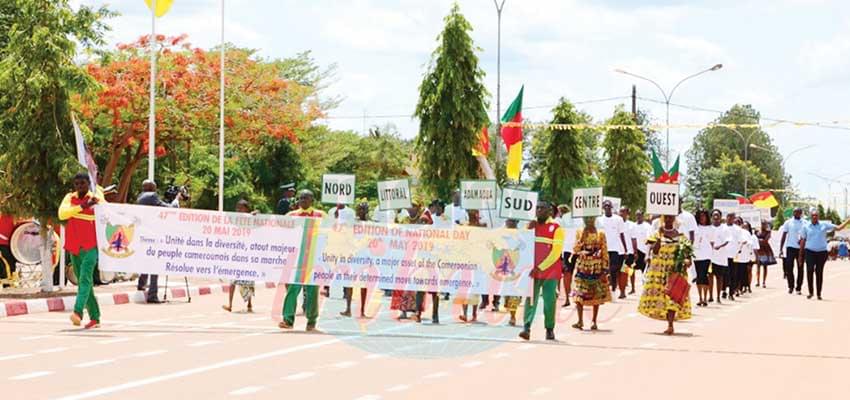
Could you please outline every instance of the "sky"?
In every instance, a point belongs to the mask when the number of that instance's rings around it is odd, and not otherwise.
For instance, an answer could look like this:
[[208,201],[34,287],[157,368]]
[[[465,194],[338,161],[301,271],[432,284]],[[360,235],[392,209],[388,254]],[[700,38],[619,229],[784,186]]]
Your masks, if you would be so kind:
[[[506,0],[502,16],[501,43],[501,100],[503,113],[521,86],[525,84],[524,118],[535,121],[550,120],[552,106],[563,96],[600,122],[610,115],[617,104],[628,103],[632,84],[637,85],[638,104],[657,123],[664,123],[665,111],[662,93],[654,85],[613,71],[618,68],[653,79],[667,92],[684,77],[722,62],[723,68],[683,83],[672,97],[672,103],[712,110],[726,110],[735,104],[750,104],[766,118],[808,122],[842,121],[844,130],[786,124],[764,127],[784,157],[805,146],[816,145],[787,158],[786,168],[798,190],[844,210],[844,183],[830,183],[812,174],[850,183],[850,112],[850,2],[839,0]],[[411,117],[418,97],[418,88],[453,0],[311,0],[226,0],[225,40],[238,46],[258,49],[262,57],[284,58],[309,49],[321,65],[337,64],[337,75],[326,93],[344,99],[323,122],[334,128],[361,131],[374,125],[395,124],[403,137],[414,137],[419,123]],[[192,44],[206,48],[219,44],[221,32],[221,0],[175,0],[170,13],[157,21],[158,31],[167,35],[187,33]],[[474,27],[472,34],[491,95],[492,120],[496,119],[497,14],[493,0],[459,0],[460,10]],[[72,5],[107,5],[122,15],[110,20],[109,44],[125,43],[151,31],[150,14],[142,0],[72,0]],[[718,117],[717,112],[670,107],[670,124],[706,124]],[[698,129],[673,128],[670,132],[671,157],[686,153]]]

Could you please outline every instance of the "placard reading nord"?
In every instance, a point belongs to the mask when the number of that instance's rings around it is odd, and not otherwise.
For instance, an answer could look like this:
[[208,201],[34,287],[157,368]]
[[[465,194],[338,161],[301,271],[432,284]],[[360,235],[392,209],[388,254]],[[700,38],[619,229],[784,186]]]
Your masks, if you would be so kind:
[[333,174],[323,174],[322,195],[321,199],[322,203],[335,204],[353,204],[355,200],[355,175]]
[[379,206],[381,210],[392,210],[412,207],[411,206],[411,195],[408,180],[402,179],[403,180],[382,181],[378,182],[377,186],[379,199]]

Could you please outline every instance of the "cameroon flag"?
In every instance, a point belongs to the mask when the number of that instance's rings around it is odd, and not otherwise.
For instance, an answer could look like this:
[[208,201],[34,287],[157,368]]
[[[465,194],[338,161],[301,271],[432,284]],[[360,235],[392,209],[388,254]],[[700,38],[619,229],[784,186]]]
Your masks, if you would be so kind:
[[489,153],[490,143],[488,129],[487,125],[489,122],[483,126],[479,136],[479,141],[476,145],[472,150],[472,154],[476,157],[481,156],[487,156]]
[[652,165],[654,177],[656,183],[669,183],[673,184],[678,183],[679,175],[679,156],[676,160],[669,172],[664,169],[657,155],[653,148],[652,153]]
[[506,170],[508,178],[517,181],[520,179],[523,148],[522,147],[522,116],[521,112],[524,86],[506,111],[501,120],[502,124],[508,124],[507,126],[503,125],[501,131],[501,136],[506,146],[508,152],[508,156]]
[[[155,13],[156,17],[161,17],[166,14],[169,10],[174,0],[156,0],[156,8]],[[152,8],[153,0],[144,0],[150,10]]]
[[780,205],[772,193],[768,191],[754,194],[750,197],[752,204],[759,208],[772,208]]

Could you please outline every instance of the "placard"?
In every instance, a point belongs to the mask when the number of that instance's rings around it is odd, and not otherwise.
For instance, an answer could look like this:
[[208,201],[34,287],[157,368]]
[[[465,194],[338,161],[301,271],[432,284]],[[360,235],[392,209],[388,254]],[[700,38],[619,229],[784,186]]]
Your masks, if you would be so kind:
[[525,220],[529,221],[536,219],[536,208],[539,196],[538,192],[516,189],[503,188],[499,208],[499,214],[500,218],[510,219]]
[[573,189],[573,195],[571,209],[572,217],[575,218],[592,217],[602,215],[603,187],[595,187],[593,188],[577,188]]
[[621,207],[621,198],[604,196],[603,198],[603,202],[606,201],[610,201],[612,204],[612,209],[614,214],[618,214]]
[[668,184],[651,182],[647,183],[646,206],[646,212],[653,215],[671,215],[675,216],[679,214],[679,184]]
[[737,214],[743,221],[748,222],[753,229],[760,230],[761,224],[762,219],[761,212],[756,209],[740,211]]
[[728,213],[733,212],[738,212],[739,201],[733,199],[715,199],[713,202],[713,208],[721,211],[722,215],[725,217]]
[[323,174],[321,202],[329,204],[354,204],[355,200],[355,176],[343,174]]
[[460,182],[461,207],[466,210],[491,210],[496,209],[497,193],[497,188],[496,181],[492,180],[465,180]]
[[409,184],[409,181],[405,179],[400,180],[382,181],[377,182],[377,188],[379,200],[379,206],[380,210],[393,210],[407,208],[411,208],[411,196]]

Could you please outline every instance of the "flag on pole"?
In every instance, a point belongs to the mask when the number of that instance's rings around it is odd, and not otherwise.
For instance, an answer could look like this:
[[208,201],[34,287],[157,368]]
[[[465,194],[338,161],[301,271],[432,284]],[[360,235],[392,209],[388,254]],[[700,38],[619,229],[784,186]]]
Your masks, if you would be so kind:
[[161,17],[166,14],[169,10],[174,0],[156,0],[156,10],[154,11],[152,7],[153,0],[144,0],[148,8],[152,10],[157,17]]
[[501,136],[506,146],[508,153],[506,168],[508,178],[517,181],[520,179],[523,148],[522,147],[522,139],[523,135],[522,128],[522,114],[521,114],[524,85],[515,99],[506,111],[501,120],[502,124],[511,124],[507,126],[502,126],[501,132]]
[[772,208],[780,205],[772,193],[768,191],[754,194],[749,198],[752,204],[759,208]]
[[96,180],[98,172],[97,166],[90,152],[87,148],[80,128],[73,114],[72,115],[72,123],[74,128],[78,163],[88,171],[92,192],[97,192],[97,180]]
[[730,191],[729,195],[733,196],[737,200],[739,204],[751,204],[750,200],[748,198],[741,194],[737,193],[731,193]]
[[490,144],[487,123],[482,128],[478,142],[472,150],[472,154],[476,157],[481,156],[487,156],[489,153]]
[[673,184],[678,183],[679,177],[679,158],[678,156],[673,166],[669,171],[666,172],[653,148],[652,153],[652,165],[654,177],[654,182],[659,183],[669,183]]
[[673,166],[668,172],[668,183],[678,183],[679,177],[679,156],[677,156],[677,158]]

